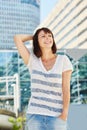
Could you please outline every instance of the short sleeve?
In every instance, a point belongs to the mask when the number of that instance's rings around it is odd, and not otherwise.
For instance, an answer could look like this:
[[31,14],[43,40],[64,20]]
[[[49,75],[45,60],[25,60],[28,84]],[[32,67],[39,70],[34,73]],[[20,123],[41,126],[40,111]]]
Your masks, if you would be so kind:
[[66,71],[71,70],[73,71],[73,67],[71,62],[69,58],[65,55],[64,54],[63,64],[63,68],[62,72]]

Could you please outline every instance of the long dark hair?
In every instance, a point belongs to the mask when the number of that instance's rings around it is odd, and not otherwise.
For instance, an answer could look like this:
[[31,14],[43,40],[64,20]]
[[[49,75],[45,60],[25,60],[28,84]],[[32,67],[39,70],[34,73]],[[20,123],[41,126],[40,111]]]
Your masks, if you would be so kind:
[[43,30],[45,33],[50,33],[52,35],[53,41],[52,52],[55,53],[56,53],[56,49],[57,50],[54,38],[52,31],[50,29],[43,27],[44,28],[39,28],[35,33],[33,37],[33,51],[34,53],[38,58],[42,56],[42,52],[40,48],[38,40],[38,36],[39,32]]

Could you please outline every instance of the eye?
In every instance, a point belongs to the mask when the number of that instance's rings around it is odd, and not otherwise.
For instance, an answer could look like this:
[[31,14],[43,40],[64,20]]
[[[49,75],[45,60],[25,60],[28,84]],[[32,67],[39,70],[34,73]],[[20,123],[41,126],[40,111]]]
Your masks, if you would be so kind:
[[40,36],[43,37],[45,37],[45,35]]
[[50,34],[47,36],[52,37],[52,35]]
[[44,38],[45,36],[46,35],[43,35],[39,36],[39,38]]

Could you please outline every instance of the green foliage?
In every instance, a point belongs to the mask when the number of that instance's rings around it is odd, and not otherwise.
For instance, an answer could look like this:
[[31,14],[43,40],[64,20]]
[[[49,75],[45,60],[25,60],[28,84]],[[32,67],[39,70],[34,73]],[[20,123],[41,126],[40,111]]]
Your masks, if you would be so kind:
[[21,130],[25,121],[26,121],[26,118],[20,117],[16,118],[16,119],[11,117],[11,118],[8,119],[8,120],[11,124],[12,122],[13,128],[12,130]]

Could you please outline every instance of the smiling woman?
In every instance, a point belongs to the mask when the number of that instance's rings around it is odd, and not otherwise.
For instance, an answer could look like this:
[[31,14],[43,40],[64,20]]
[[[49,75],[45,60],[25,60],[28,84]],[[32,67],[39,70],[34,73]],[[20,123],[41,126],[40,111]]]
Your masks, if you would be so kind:
[[[20,54],[28,68],[31,76],[31,99],[30,97],[27,113],[27,126],[26,124],[27,130],[67,130],[67,119],[69,106],[70,98],[70,81],[72,70],[72,65],[70,61],[66,55],[64,55],[56,54],[56,50],[57,50],[53,34],[50,29],[43,27],[44,28],[40,28],[33,34],[35,35],[24,35],[19,34],[14,37],[14,40],[18,50]],[[32,51],[29,51],[25,45],[24,42],[29,40],[32,40],[33,42],[33,47]]]
[[[42,30],[38,36],[38,40],[41,48],[42,47],[42,48],[46,46],[42,46],[44,45],[49,46],[47,47],[51,47],[53,45],[53,41],[52,36],[50,33],[46,33],[43,31]],[[41,42],[42,44],[43,45],[40,44]]]
[[38,29],[34,35],[33,38],[33,49],[34,53],[38,58],[42,56],[44,54],[45,54],[45,52],[43,53],[42,51],[46,51],[46,49],[49,49],[49,56],[51,57],[52,54],[52,58],[56,52],[57,49],[56,46],[54,39],[53,33],[47,28],[40,28],[42,29]]

